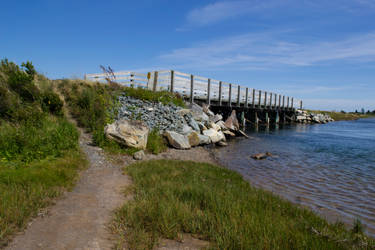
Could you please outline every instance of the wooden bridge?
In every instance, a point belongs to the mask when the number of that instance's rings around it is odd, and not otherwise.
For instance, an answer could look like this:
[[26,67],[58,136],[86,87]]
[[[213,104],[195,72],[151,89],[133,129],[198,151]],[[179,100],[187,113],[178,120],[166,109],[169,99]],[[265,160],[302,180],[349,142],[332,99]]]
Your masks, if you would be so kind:
[[167,70],[163,71],[158,71],[150,72],[146,74],[142,73],[121,71],[122,72],[112,72],[110,75],[106,73],[92,74],[85,74],[85,80],[105,81],[106,78],[112,78],[112,80],[124,85],[129,86],[145,88],[155,91],[160,91],[164,90],[179,94],[191,102],[204,103],[208,104],[216,111],[227,113],[234,109],[243,115],[243,121],[247,120],[256,123],[263,122],[268,124],[271,122],[277,123],[291,121],[295,112],[296,108],[302,109],[302,100],[298,100],[293,97],[262,90],[259,90],[235,84],[204,77],[184,73],[172,70]]

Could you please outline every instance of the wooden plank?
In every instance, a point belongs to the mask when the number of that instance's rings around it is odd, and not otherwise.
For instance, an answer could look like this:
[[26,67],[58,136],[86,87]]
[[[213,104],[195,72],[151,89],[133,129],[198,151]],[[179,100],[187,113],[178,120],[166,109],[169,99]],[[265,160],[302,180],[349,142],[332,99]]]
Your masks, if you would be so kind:
[[194,77],[192,74],[190,77],[191,81],[189,82],[191,83],[190,90],[190,102],[193,103],[194,101]]
[[184,73],[177,71],[175,71],[175,74],[178,75],[189,77],[192,76],[190,74]]
[[222,106],[222,81],[220,81],[219,84],[219,106]]
[[209,106],[211,102],[210,98],[211,92],[210,94],[211,90],[211,79],[208,79],[207,94],[207,103]]
[[245,106],[247,109],[248,105],[248,98],[249,90],[250,89],[246,88],[246,92],[245,101]]
[[229,91],[228,102],[228,106],[231,106],[232,96],[232,84],[229,84]]

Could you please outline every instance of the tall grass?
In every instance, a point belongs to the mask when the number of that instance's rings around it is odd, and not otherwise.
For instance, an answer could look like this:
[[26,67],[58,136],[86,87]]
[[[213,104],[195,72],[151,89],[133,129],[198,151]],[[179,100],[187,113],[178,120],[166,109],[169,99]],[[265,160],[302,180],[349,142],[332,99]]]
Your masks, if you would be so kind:
[[118,249],[122,247],[120,243],[126,240],[130,249],[153,249],[157,243],[159,238],[178,239],[180,233],[188,233],[210,242],[210,249],[357,249],[374,247],[374,241],[370,240],[360,233],[347,231],[342,223],[331,225],[310,211],[299,208],[289,202],[285,201],[270,193],[250,186],[240,175],[232,171],[208,164],[182,161],[159,160],[137,163],[126,167],[126,171],[134,179],[134,199],[123,206],[117,212],[113,227],[114,232],[118,234],[123,241],[119,241]]
[[51,81],[37,74],[30,61],[20,66],[3,59],[0,63],[0,248],[5,245],[13,233],[25,227],[30,217],[35,216],[40,209],[51,203],[51,199],[56,197],[64,190],[71,188],[77,176],[77,170],[86,166],[86,161],[78,146],[78,140],[79,134],[74,125],[67,121],[62,111],[63,102],[53,90]]

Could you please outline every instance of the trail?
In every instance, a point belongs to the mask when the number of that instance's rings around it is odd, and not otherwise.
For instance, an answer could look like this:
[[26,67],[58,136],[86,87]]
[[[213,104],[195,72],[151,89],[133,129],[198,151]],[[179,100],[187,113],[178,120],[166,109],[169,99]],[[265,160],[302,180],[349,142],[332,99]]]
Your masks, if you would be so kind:
[[112,218],[113,211],[117,208],[124,204],[126,198],[121,192],[126,186],[131,184],[130,178],[122,173],[120,164],[119,166],[106,159],[101,148],[92,145],[92,140],[90,135],[81,131],[80,141],[79,141],[81,149],[85,152],[90,163],[89,168],[83,171],[80,175],[80,179],[73,190],[57,201],[55,205],[49,208],[46,216],[37,218],[32,221],[24,232],[16,236],[6,249],[86,249],[111,249],[114,242],[113,238],[108,229],[108,225]]

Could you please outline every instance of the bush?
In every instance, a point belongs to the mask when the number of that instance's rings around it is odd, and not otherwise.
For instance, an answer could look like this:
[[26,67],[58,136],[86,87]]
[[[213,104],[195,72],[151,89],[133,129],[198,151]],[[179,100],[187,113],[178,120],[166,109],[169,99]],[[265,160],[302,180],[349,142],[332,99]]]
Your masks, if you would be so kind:
[[52,114],[59,115],[63,114],[62,113],[63,102],[57,94],[52,91],[45,91],[47,92],[43,93],[41,99],[42,107],[45,112],[49,112]]
[[20,164],[23,163],[29,163],[35,160],[41,160],[50,157],[61,157],[65,150],[78,150],[78,140],[79,134],[75,127],[64,118],[59,118],[44,116],[37,121],[31,120],[26,121],[16,126],[5,121],[0,127],[0,158],[4,164],[8,162]]

